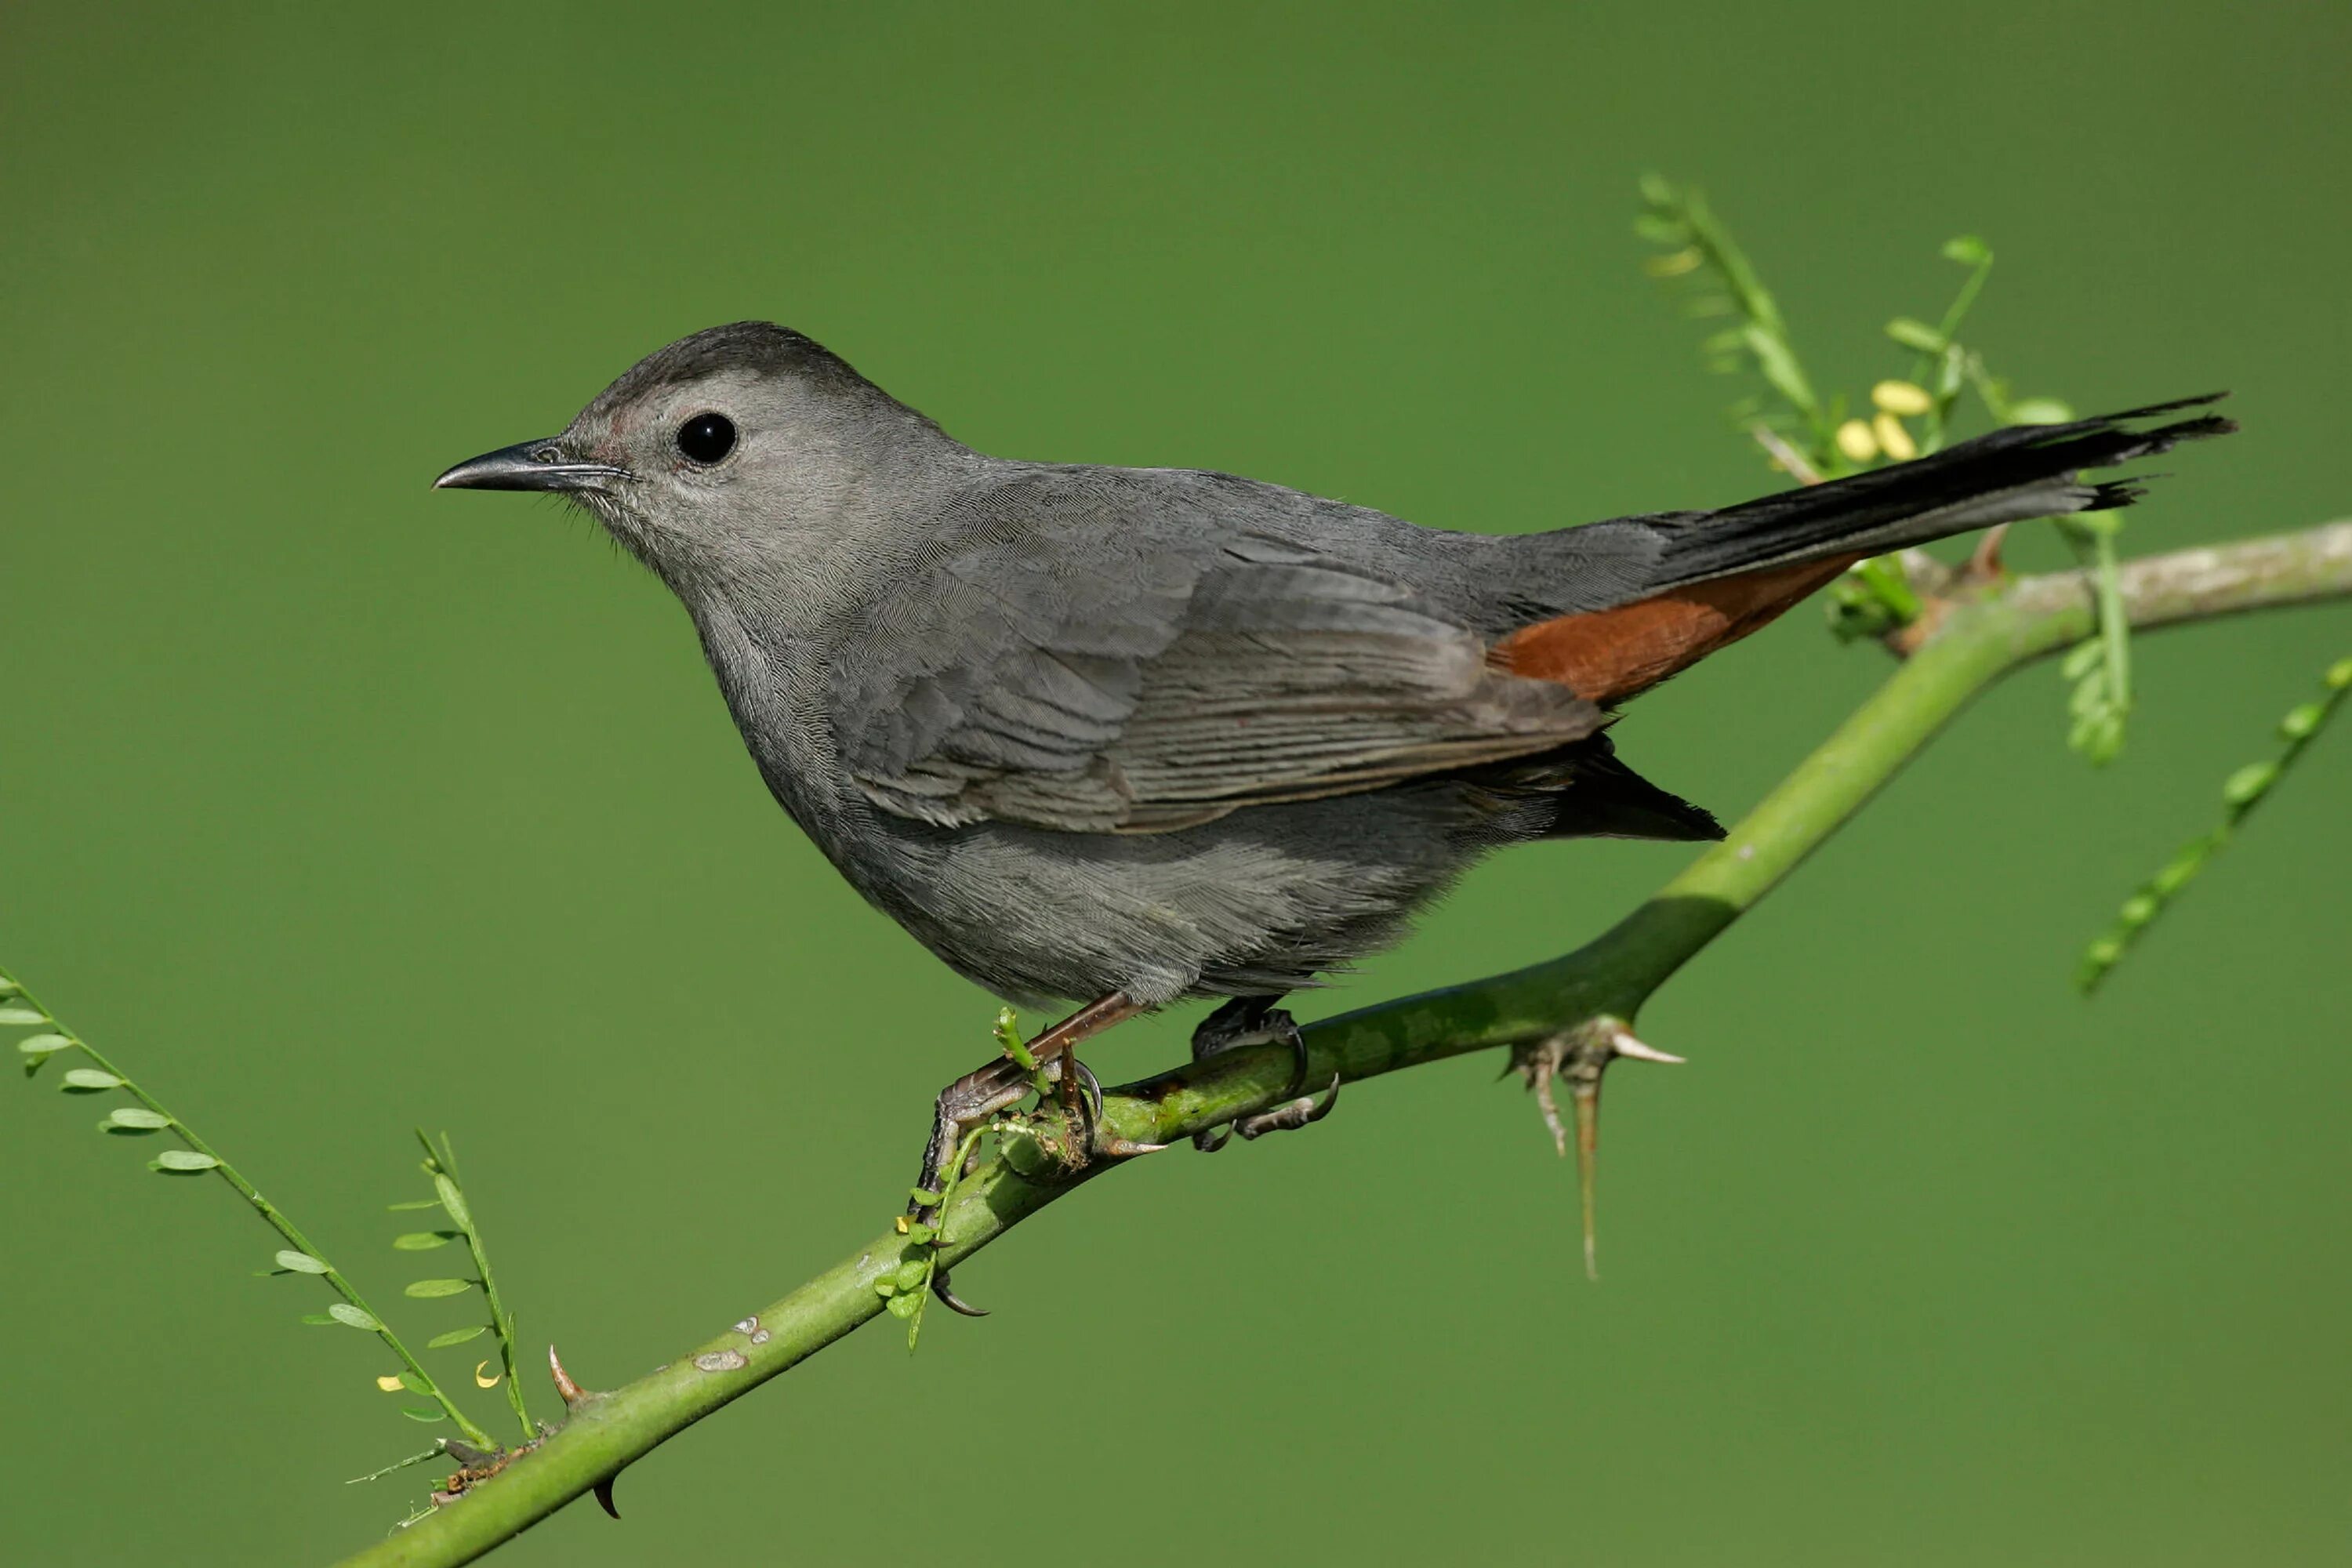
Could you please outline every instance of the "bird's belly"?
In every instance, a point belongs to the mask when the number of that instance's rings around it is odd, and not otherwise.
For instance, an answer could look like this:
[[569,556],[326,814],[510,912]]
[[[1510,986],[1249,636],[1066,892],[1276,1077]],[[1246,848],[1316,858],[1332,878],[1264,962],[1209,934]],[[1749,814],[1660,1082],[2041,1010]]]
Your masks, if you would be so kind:
[[878,840],[841,867],[865,895],[954,969],[996,994],[1034,1005],[1053,998],[1086,1002],[1117,991],[1151,1005],[1191,995],[1279,993],[1314,984],[1317,973],[1344,965],[1395,940],[1413,909],[1442,889],[1484,847],[1466,841],[1450,788],[1424,788],[1253,809],[1178,833],[1130,836],[1071,834],[1000,824],[945,829],[894,818],[877,819]]

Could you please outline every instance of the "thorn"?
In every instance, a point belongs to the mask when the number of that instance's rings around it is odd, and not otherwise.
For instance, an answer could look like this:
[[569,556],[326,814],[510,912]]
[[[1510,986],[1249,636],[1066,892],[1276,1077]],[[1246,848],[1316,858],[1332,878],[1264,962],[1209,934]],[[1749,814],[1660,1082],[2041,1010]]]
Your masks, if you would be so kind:
[[591,1393],[579,1386],[565,1370],[554,1346],[551,1343],[547,1352],[551,1377],[557,1391],[568,1408],[574,1408],[592,1396]]
[[988,1310],[978,1308],[961,1300],[950,1288],[948,1270],[939,1268],[933,1271],[930,1287],[934,1297],[951,1310],[961,1315],[972,1318],[983,1318],[990,1315]]
[[1584,1257],[1588,1278],[1597,1279],[1597,1162],[1601,1089],[1607,1068],[1619,1057],[1678,1066],[1685,1060],[1643,1043],[1620,1021],[1603,1016],[1515,1052],[1512,1061],[1534,1090],[1546,1124],[1562,1158],[1569,1152],[1569,1125],[1562,1116],[1551,1084],[1555,1075],[1569,1081],[1574,1131]]
[[1961,574],[1963,580],[1971,583],[1991,582],[2006,574],[2001,552],[2010,523],[2002,523],[1990,528],[1981,537]]
[[1806,487],[1822,483],[1822,477],[1805,458],[1776,432],[1760,423],[1750,426],[1749,434],[1780,468]]
[[1162,1143],[1139,1142],[1112,1135],[1103,1138],[1100,1146],[1100,1152],[1108,1158],[1128,1159],[1163,1151],[1171,1145]]
[[1612,1036],[1610,1044],[1612,1055],[1666,1065],[1685,1065],[1686,1058],[1664,1052],[1647,1045],[1626,1030],[1619,1029]]
[[593,1489],[595,1500],[610,1518],[617,1521],[620,1518],[614,1499],[614,1478],[605,1478],[596,1482]]
[[1568,1153],[1567,1131],[1559,1112],[1552,1088],[1552,1080],[1558,1068],[1557,1060],[1542,1065],[1535,1079],[1534,1087],[1544,1122],[1554,1139],[1558,1156],[1564,1159]]
[[1572,1090],[1584,1258],[1588,1279],[1597,1281],[1597,1158],[1601,1073],[1597,1068],[1589,1079],[1577,1080]]

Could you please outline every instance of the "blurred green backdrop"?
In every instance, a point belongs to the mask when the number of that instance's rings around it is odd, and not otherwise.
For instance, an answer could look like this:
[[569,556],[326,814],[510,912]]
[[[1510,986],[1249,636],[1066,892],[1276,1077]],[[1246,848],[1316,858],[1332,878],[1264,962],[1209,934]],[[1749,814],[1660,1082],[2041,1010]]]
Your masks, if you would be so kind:
[[[0,954],[247,1167],[383,1298],[405,1277],[383,1204],[415,1194],[410,1125],[452,1131],[524,1325],[593,1383],[626,1379],[835,1258],[895,1209],[932,1090],[983,1056],[992,1006],[854,898],[764,796],[672,601],[567,511],[425,489],[445,463],[554,427],[635,357],[692,328],[755,314],[801,326],[976,446],[1020,456],[1228,468],[1454,526],[1524,531],[1652,507],[1726,503],[1769,486],[1627,231],[1643,167],[1704,182],[1764,264],[1823,379],[1852,388],[1899,366],[1876,327],[1947,297],[1946,236],[1981,231],[2002,256],[1975,331],[2022,384],[2096,408],[2231,385],[2247,434],[2192,454],[2130,529],[2136,549],[2286,528],[2352,510],[2341,448],[2347,159],[2342,5],[1041,6],[381,7],[103,8],[17,2],[0,21],[1,543]],[[509,1563],[825,1562],[940,1552],[979,1568],[1075,1549],[1127,1562],[2340,1563],[2352,1532],[2346,1340],[2347,737],[2329,741],[2094,1005],[2067,989],[2072,956],[2135,881],[2215,815],[2216,785],[2352,637],[2338,606],[2152,639],[2126,761],[2096,774],[2064,752],[2058,678],[2032,672],[1982,703],[1874,808],[1654,1005],[1644,1032],[1696,1065],[1619,1076],[1603,1175],[1603,1280],[1580,1278],[1570,1188],[1528,1102],[1482,1058],[1366,1088],[1312,1136],[1155,1161],[1051,1213],[959,1277],[993,1319],[861,1335],[656,1455],[622,1482],[625,1525],[576,1508],[510,1548]],[[341,1484],[416,1447],[371,1340],[295,1324],[319,1290],[252,1275],[276,1244],[215,1184],[160,1182],[46,1082],[0,1090],[0,1398],[16,1415],[0,1528],[11,1561],[299,1563],[363,1544],[423,1495],[420,1478]],[[1661,781],[1736,816],[1884,674],[1805,613],[1642,703],[1620,740]],[[1409,944],[1313,1006],[1345,1006],[1532,960],[1590,935],[1684,860],[1669,846],[1531,848],[1486,868]],[[1173,1058],[1197,1008],[1119,1033],[1097,1058],[1121,1078]],[[923,1431],[969,1434],[978,1464],[920,1466]],[[419,1338],[464,1317],[454,1303],[404,1303]]]

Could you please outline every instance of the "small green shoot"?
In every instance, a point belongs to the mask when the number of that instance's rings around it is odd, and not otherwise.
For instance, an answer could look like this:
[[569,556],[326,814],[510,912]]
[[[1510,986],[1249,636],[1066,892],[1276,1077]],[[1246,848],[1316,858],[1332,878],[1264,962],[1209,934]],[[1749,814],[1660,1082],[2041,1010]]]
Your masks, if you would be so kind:
[[421,1128],[415,1133],[425,1154],[420,1167],[435,1185],[435,1197],[390,1206],[398,1210],[439,1206],[455,1228],[407,1233],[395,1237],[391,1245],[400,1251],[435,1250],[452,1240],[464,1240],[475,1270],[473,1278],[436,1278],[412,1281],[403,1293],[414,1299],[437,1299],[460,1295],[480,1287],[490,1316],[488,1323],[470,1325],[439,1333],[427,1342],[427,1349],[446,1348],[467,1342],[488,1331],[497,1336],[500,1371],[496,1375],[486,1374],[478,1363],[474,1373],[477,1386],[487,1388],[502,1383],[525,1443],[539,1436],[528,1410],[520,1376],[514,1320],[503,1302],[473,1210],[457,1178],[454,1145],[445,1131],[437,1145]]
[[2344,704],[2352,688],[2352,657],[2335,663],[2323,677],[2323,696],[2291,709],[2276,728],[2284,747],[2274,759],[2247,764],[2232,773],[2221,786],[2222,818],[2215,827],[2187,844],[2122,906],[2113,926],[2085,949],[2075,975],[2078,987],[2087,994],[2095,990],[2147,928],[2203,869],[2210,859],[2231,841],[2238,826],[2275,787]]
[[985,1124],[971,1129],[951,1154],[939,1190],[910,1188],[912,1201],[933,1213],[936,1224],[901,1215],[897,1227],[908,1239],[897,1268],[877,1279],[873,1287],[889,1313],[908,1322],[907,1346],[911,1354],[917,1347],[924,1313],[939,1268],[939,1248],[946,1243],[945,1222],[971,1156],[992,1128]]

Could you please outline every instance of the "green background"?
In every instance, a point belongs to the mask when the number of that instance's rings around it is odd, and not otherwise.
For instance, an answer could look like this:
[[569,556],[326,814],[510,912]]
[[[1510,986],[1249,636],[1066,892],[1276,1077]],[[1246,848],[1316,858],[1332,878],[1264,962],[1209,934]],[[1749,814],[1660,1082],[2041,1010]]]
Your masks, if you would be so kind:
[[[1958,276],[1937,245],[1974,229],[2002,258],[1974,331],[2021,386],[2095,407],[2233,386],[2246,435],[2189,454],[2128,531],[2135,549],[2291,528],[2351,510],[2342,451],[2349,12],[2326,4],[1447,7],[404,7],[329,23],[307,6],[139,10],[16,3],[0,22],[0,955],[249,1171],[383,1300],[414,1272],[382,1205],[418,1194],[409,1126],[452,1131],[530,1343],[553,1339],[592,1384],[635,1375],[837,1258],[897,1207],[934,1089],[984,1057],[993,1005],[859,902],[767,800],[667,595],[557,504],[426,490],[444,464],[551,429],[640,353],[707,323],[764,315],[805,329],[977,447],[1017,456],[1233,468],[1461,528],[1524,531],[1769,489],[1627,227],[1642,168],[1703,181],[1769,272],[1822,380],[1851,390],[1904,366],[1878,323],[1939,309]],[[2340,605],[2153,638],[2126,758],[2096,773],[2063,750],[2063,685],[2046,668],[2000,689],[1647,1012],[1644,1034],[1695,1065],[1616,1078],[1603,1178],[1603,1279],[1580,1278],[1569,1173],[1491,1058],[1366,1086],[1313,1135],[1151,1161],[1051,1212],[959,1276],[991,1321],[937,1320],[914,1360],[887,1326],[832,1351],[628,1473],[622,1526],[577,1507],[509,1549],[511,1563],[1481,1560],[1634,1564],[2340,1563],[2352,1536],[2347,1470],[2347,743],[2334,733],[2093,1005],[2069,992],[2072,956],[2134,882],[2218,813],[2217,785],[2352,638]],[[216,1184],[164,1182],[47,1080],[0,1087],[0,1395],[16,1436],[0,1476],[0,1542],[13,1561],[299,1563],[360,1546],[423,1497],[422,1476],[341,1484],[420,1446],[362,1335],[297,1325],[317,1286],[254,1277],[276,1243]],[[1875,651],[1832,646],[1811,609],[1643,702],[1619,740],[1661,782],[1737,816],[1884,675]],[[1308,1009],[1350,1005],[1533,960],[1590,935],[1685,860],[1679,847],[1599,843],[1528,848],[1485,867],[1419,933]],[[1192,1007],[1103,1044],[1111,1078],[1177,1057]],[[462,1302],[400,1303],[417,1339],[465,1319]]]

